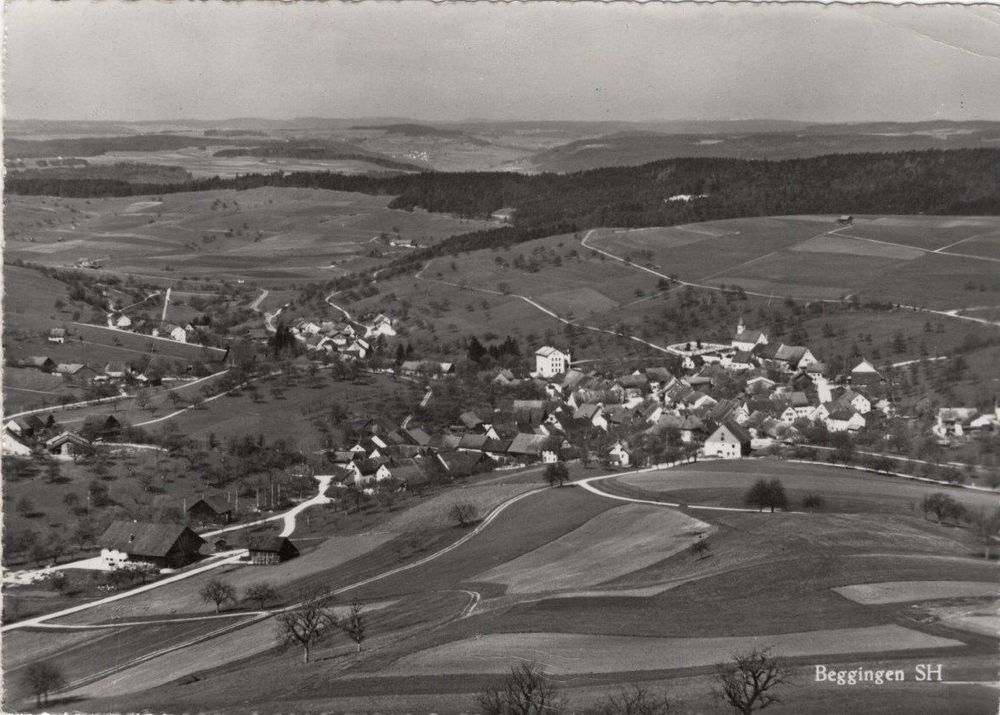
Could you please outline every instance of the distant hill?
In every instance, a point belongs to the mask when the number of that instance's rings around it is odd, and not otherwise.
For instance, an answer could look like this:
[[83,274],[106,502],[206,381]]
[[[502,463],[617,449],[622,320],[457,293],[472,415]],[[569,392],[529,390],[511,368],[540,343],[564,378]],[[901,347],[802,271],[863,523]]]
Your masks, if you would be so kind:
[[914,151],[936,149],[1000,148],[1000,123],[983,122],[971,123],[928,122],[915,124],[884,123],[851,125],[811,125],[789,132],[667,134],[649,131],[631,131],[577,140],[536,153],[530,161],[536,170],[564,173],[611,166],[634,166],[663,159],[690,158],[794,159],[833,154]]

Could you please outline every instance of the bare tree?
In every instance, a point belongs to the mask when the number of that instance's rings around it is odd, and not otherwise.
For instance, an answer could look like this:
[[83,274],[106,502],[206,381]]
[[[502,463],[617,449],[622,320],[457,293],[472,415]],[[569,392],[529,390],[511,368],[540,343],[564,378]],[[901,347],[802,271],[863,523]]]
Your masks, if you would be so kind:
[[265,582],[260,582],[247,587],[245,594],[246,599],[252,601],[256,601],[262,611],[267,602],[272,601],[277,597],[277,592],[272,584]]
[[453,520],[457,522],[459,526],[464,528],[469,526],[477,520],[478,516],[478,509],[473,503],[456,503],[449,511],[449,517]]
[[640,686],[631,686],[627,688],[622,688],[616,693],[609,694],[596,708],[595,715],[665,715],[670,712],[670,703],[665,696],[655,694]]
[[285,648],[297,645],[303,647],[303,661],[309,663],[311,649],[337,626],[337,618],[328,610],[331,598],[319,592],[310,591],[302,594],[302,600],[298,606],[282,613],[277,618],[277,638],[280,647]]
[[359,602],[355,600],[352,603],[350,613],[342,627],[345,633],[350,639],[356,643],[358,652],[362,651],[362,643],[366,636],[367,620],[362,612],[362,608]]
[[49,662],[35,662],[28,665],[23,676],[24,685],[35,695],[37,708],[44,704],[48,704],[49,691],[56,690],[65,684],[65,680],[60,668]]
[[514,667],[509,674],[499,681],[487,687],[479,696],[478,703],[485,715],[557,715],[565,706],[565,702],[559,695],[557,687],[547,676],[542,665],[535,663],[523,663]]
[[716,698],[743,715],[751,715],[754,710],[761,710],[772,704],[782,702],[772,691],[779,686],[787,683],[789,679],[789,672],[778,658],[771,656],[768,649],[754,649],[746,652],[734,654],[730,662],[717,664],[715,676],[717,687],[714,691]]
[[222,604],[236,601],[236,591],[232,585],[216,579],[212,579],[200,590],[199,594],[203,601],[215,603],[217,614],[221,609]]

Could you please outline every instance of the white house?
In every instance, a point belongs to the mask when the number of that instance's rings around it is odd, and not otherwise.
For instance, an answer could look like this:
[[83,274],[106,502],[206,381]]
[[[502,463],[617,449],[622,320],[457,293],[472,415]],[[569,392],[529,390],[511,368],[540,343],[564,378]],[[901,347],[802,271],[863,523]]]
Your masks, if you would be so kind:
[[933,430],[938,435],[944,437],[950,436],[961,437],[971,428],[972,421],[979,415],[979,411],[974,408],[958,407],[960,408],[942,408],[938,410],[936,423]]
[[608,459],[613,464],[622,467],[628,467],[631,459],[627,444],[622,441],[618,441],[608,452]]
[[132,324],[131,320],[128,316],[124,315],[120,315],[115,322],[115,326],[120,329],[127,329],[131,328]]
[[66,331],[64,328],[53,328],[49,331],[48,342],[52,343],[61,344],[65,343]]
[[871,411],[871,402],[862,394],[852,390],[848,389],[837,399],[837,403],[844,406],[848,406],[863,415]]
[[725,459],[735,459],[749,454],[751,445],[751,436],[746,429],[732,421],[726,420],[706,440],[704,446],[704,453],[706,457],[717,457]]
[[383,314],[379,314],[370,324],[366,326],[366,338],[381,336],[386,336],[391,337],[397,335],[390,318]]
[[545,346],[535,351],[536,365],[536,374],[541,377],[545,378],[549,378],[567,371],[570,365],[571,357],[569,352],[564,352],[556,348],[549,346]]
[[855,431],[862,428],[866,425],[866,420],[861,414],[848,408],[842,407],[838,407],[829,412],[829,413],[823,421],[829,431],[834,432]]

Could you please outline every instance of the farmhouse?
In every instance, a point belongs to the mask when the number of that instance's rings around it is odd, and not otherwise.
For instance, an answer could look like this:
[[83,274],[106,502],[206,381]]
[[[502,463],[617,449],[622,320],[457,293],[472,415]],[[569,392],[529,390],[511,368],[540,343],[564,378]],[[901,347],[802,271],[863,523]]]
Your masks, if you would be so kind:
[[187,510],[187,517],[189,522],[201,524],[229,524],[233,519],[233,507],[219,496],[206,496],[195,501]]
[[65,343],[66,331],[64,328],[52,328],[49,332],[48,341],[52,343],[61,344]]
[[131,369],[129,365],[122,361],[114,361],[107,363],[103,371],[104,375],[110,379],[124,379],[127,375],[131,373]]
[[566,372],[569,368],[571,357],[569,352],[564,352],[556,348],[548,346],[545,346],[535,351],[536,367],[535,373],[540,377],[545,378],[550,378],[556,375]]
[[250,563],[258,565],[272,565],[286,561],[299,555],[299,551],[288,538],[271,534],[254,534],[249,536],[247,541]]
[[132,327],[132,321],[129,317],[125,315],[120,315],[115,322],[115,326],[120,329],[128,329]]
[[57,364],[47,356],[31,356],[26,359],[24,363],[26,367],[33,367],[43,372],[49,373],[55,370]]
[[98,541],[101,548],[101,558],[108,567],[114,568],[122,566],[127,562],[145,562],[161,568],[180,568],[196,560],[200,549],[206,542],[188,527],[181,525],[160,523],[117,521],[112,523]]
[[54,372],[61,375],[66,378],[78,381],[91,381],[97,377],[97,372],[93,369],[81,363],[61,363],[56,366]]
[[23,438],[30,437],[40,432],[46,428],[46,424],[36,415],[29,415],[10,419],[5,426],[6,430],[13,434]]
[[65,431],[60,434],[50,439],[45,442],[45,448],[48,453],[55,456],[65,458],[69,458],[75,455],[87,454],[93,451],[93,447],[90,441],[73,432]]
[[727,419],[706,440],[704,446],[704,453],[706,457],[719,457],[725,459],[735,459],[750,454],[751,436],[747,430],[733,421]]
[[943,437],[964,437],[970,430],[972,421],[978,416],[979,412],[974,408],[958,407],[960,408],[939,408],[937,415],[936,422],[932,431]]
[[851,384],[860,384],[864,385],[877,383],[882,381],[882,377],[876,369],[868,360],[863,359],[851,370],[850,377]]

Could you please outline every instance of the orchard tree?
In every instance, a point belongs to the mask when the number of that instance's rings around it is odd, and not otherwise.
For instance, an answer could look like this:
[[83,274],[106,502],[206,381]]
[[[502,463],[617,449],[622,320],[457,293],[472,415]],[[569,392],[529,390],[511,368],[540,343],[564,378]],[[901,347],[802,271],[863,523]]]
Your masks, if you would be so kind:
[[337,618],[329,610],[333,598],[316,590],[311,590],[300,593],[301,601],[298,606],[279,614],[276,620],[277,627],[276,636],[280,648],[296,646],[303,647],[303,662],[309,664],[311,649],[337,627]]
[[252,601],[257,602],[260,609],[263,610],[267,602],[275,600],[277,596],[277,592],[273,585],[267,582],[259,582],[248,586],[245,593],[245,599]]
[[449,511],[449,518],[457,523],[459,527],[465,528],[474,523],[478,517],[478,509],[475,504],[465,502],[453,505]]
[[782,702],[773,691],[782,685],[788,683],[790,674],[784,664],[778,658],[771,656],[767,649],[755,649],[742,653],[734,654],[730,662],[717,664],[714,678],[716,683],[714,694],[717,699],[743,715],[751,715],[756,710],[761,710],[772,704]]
[[552,486],[561,486],[569,479],[569,473],[566,464],[562,462],[555,462],[547,465],[544,472],[544,479]]
[[556,685],[548,676],[541,665],[532,662],[515,665],[510,673],[500,680],[488,686],[478,697],[478,705],[486,715],[555,715],[565,708],[565,702],[560,696]]
[[65,684],[65,679],[61,670],[54,664],[42,661],[29,664],[22,677],[25,685],[36,697],[36,707],[40,707],[44,704],[48,705],[48,695],[52,690],[56,690]]
[[236,601],[236,591],[232,585],[216,579],[210,581],[200,590],[199,595],[203,601],[214,603],[218,614],[223,604]]
[[352,603],[350,612],[345,622],[343,623],[342,628],[345,633],[357,646],[357,651],[361,653],[362,647],[362,643],[365,639],[367,626],[367,618],[362,612],[362,608],[359,602],[355,599]]

